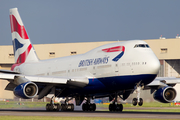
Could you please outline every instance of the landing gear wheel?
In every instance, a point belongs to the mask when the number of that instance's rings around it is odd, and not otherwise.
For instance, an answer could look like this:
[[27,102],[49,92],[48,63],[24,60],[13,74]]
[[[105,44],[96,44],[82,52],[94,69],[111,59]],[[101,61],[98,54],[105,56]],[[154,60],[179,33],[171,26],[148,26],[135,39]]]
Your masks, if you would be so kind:
[[61,111],[74,111],[74,104],[61,104]]
[[114,104],[110,104],[109,107],[109,111],[115,111],[116,109],[116,105]]
[[59,105],[61,104],[55,104],[55,109],[53,110],[58,111],[59,111],[61,106]]
[[123,105],[121,104],[117,104],[116,106],[116,110],[122,112],[123,108]]
[[74,104],[71,104],[71,111],[74,111]]
[[46,104],[46,110],[49,111],[50,111],[50,107],[49,109],[50,104]]
[[83,103],[82,108],[83,111],[88,111],[89,107],[90,106],[86,103]]
[[82,110],[85,111],[95,111],[96,109],[96,104],[94,102],[93,104],[89,103],[91,104],[85,103],[82,105]]
[[109,105],[109,111],[118,111],[122,112],[123,108],[123,105],[121,104],[113,104],[115,103]]
[[96,106],[93,102],[93,104],[89,104],[89,111],[95,111],[96,110]]
[[74,111],[74,104],[68,104],[67,106],[67,110],[70,111]]
[[49,110],[52,111],[53,111],[53,107],[54,108],[52,104],[49,104]]
[[65,104],[61,104],[61,111],[66,111],[67,109],[67,105]]
[[143,105],[143,99],[141,98],[140,97],[138,105],[141,106]]
[[94,102],[92,105],[92,111],[95,111],[96,109],[96,104]]
[[132,103],[135,107],[136,106],[138,101],[137,98],[133,98]]

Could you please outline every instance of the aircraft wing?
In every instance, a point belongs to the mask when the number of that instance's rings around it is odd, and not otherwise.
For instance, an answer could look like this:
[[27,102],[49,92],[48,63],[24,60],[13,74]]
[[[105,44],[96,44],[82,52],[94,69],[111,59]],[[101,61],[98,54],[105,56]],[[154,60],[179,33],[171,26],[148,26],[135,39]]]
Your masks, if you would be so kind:
[[84,87],[89,83],[88,78],[78,77],[71,78],[63,77],[59,77],[43,76],[37,76],[33,75],[33,76],[28,75],[16,74],[4,73],[0,73],[0,79],[5,80],[7,80],[17,85],[21,84],[21,83],[30,81],[35,83],[48,84],[46,85],[51,84],[64,85],[69,86],[80,87]]
[[146,85],[144,89],[153,88],[159,88],[164,86],[168,86],[166,85],[171,86],[172,86],[172,87],[176,85],[178,83],[180,83],[180,78],[172,77],[156,77],[156,79],[147,85]]

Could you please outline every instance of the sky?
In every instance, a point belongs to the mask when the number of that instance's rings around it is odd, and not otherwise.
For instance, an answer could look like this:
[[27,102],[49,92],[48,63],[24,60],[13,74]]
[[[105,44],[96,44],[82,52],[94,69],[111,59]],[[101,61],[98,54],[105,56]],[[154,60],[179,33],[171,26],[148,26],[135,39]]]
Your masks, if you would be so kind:
[[33,45],[34,44],[64,43],[89,42],[109,41],[126,40],[134,40],[157,39],[161,36],[168,38],[175,38],[176,34],[180,34],[180,0],[0,0],[0,45],[12,45],[12,40],[10,26],[9,13],[9,9],[17,7],[25,27]]

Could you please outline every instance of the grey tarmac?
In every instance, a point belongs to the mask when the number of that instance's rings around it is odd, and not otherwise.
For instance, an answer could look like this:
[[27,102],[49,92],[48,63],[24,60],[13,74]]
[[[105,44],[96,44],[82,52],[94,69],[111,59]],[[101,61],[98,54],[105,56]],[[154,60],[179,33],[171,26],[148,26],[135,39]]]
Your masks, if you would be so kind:
[[38,109],[34,108],[34,109],[23,108],[21,109],[0,109],[0,116],[53,116],[70,117],[97,117],[120,118],[151,118],[170,119],[180,119],[180,111],[179,113],[175,112],[136,112],[132,111],[118,112],[100,111],[90,112],[85,112],[80,110],[70,111],[65,111],[67,112],[61,111],[46,111],[45,109],[39,108]]

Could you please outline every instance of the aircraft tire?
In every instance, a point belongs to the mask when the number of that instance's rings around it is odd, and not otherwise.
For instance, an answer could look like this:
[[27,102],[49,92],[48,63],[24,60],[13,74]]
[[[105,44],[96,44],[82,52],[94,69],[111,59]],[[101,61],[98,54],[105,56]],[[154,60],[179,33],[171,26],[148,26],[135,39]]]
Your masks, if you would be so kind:
[[68,104],[67,110],[68,109],[70,111],[74,111],[74,104]]
[[143,104],[143,99],[141,97],[139,101],[141,101],[137,104],[140,106],[144,105]]
[[56,111],[59,111],[61,107],[60,104],[56,104]]
[[110,104],[109,107],[109,111],[116,111],[116,104]]
[[121,104],[117,104],[116,107],[116,111],[118,111],[122,112],[123,108],[123,105]]
[[54,108],[52,104],[49,104],[49,110],[52,111],[53,111],[53,107]]
[[132,103],[135,107],[137,104],[137,100],[138,102],[137,98],[133,98]]
[[65,104],[61,104],[61,111],[66,111],[67,109],[67,105]]
[[96,104],[94,103],[92,104],[93,108],[92,111],[95,111],[96,109]]
[[49,107],[50,104],[46,104],[46,111],[49,111],[50,110]]
[[89,106],[88,109],[90,111],[95,111],[96,109],[96,104],[95,103],[87,105]]
[[87,103],[83,103],[82,108],[83,111],[88,111],[89,105]]

